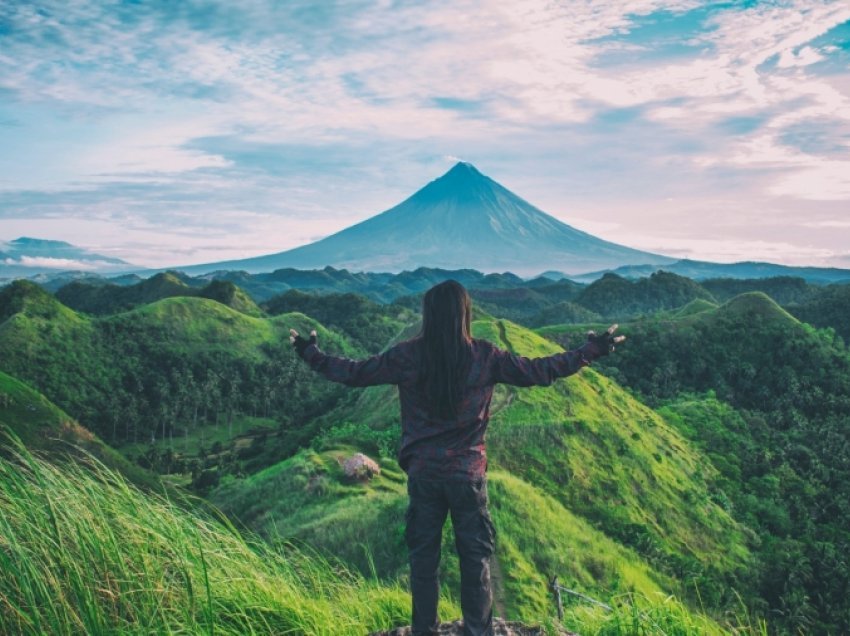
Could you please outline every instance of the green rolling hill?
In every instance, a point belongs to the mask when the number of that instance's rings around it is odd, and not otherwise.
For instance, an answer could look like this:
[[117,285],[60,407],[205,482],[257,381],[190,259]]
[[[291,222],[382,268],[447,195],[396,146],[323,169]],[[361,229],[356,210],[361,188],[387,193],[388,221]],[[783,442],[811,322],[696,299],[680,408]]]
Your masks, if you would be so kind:
[[[12,432],[29,450],[47,453],[54,457],[74,456],[83,457],[88,454],[94,457],[104,465],[124,475],[138,485],[153,489],[160,487],[157,477],[135,465],[40,394],[22,382],[0,371],[0,435],[5,436]],[[8,447],[5,439],[0,450]]]
[[[549,604],[546,579],[553,574],[584,590],[606,598],[618,592],[633,591],[648,595],[683,591],[697,580],[706,596],[719,605],[731,601],[722,592],[724,582],[732,582],[749,561],[746,531],[712,501],[710,485],[717,472],[662,418],[593,370],[588,369],[549,388],[497,387],[489,436],[493,505],[500,535],[497,555],[502,604],[509,615],[527,618],[538,615]],[[374,387],[350,393],[336,409],[319,417],[324,434],[313,444],[315,448],[241,480],[228,480],[210,495],[213,501],[266,537],[295,537],[341,556],[367,573],[374,567],[381,576],[391,578],[405,571],[405,554],[401,531],[405,501],[404,480],[391,456],[398,436],[398,404],[394,387]],[[478,319],[473,332],[523,355],[537,356],[559,351],[559,347],[526,329],[504,320]],[[338,461],[358,448],[377,456],[383,448],[382,475],[368,484],[345,484]],[[445,549],[449,564],[444,568],[449,586],[457,583],[448,531]]]
[[252,316],[260,316],[262,312],[250,296],[232,282],[224,280],[213,280],[207,284],[173,272],[164,272],[131,285],[120,285],[111,283],[95,284],[83,281],[72,282],[58,289],[55,296],[65,305],[77,311],[94,315],[107,315],[129,310],[136,307],[172,297],[198,297],[211,299],[242,313]]
[[[618,354],[599,363],[601,371],[632,391],[644,402],[659,406],[666,419],[707,454],[721,475],[715,482],[715,499],[737,519],[745,523],[757,534],[754,550],[756,562],[751,569],[753,600],[770,609],[774,626],[781,633],[842,633],[850,628],[846,614],[850,574],[836,557],[850,549],[850,471],[848,462],[850,407],[850,353],[833,329],[817,329],[798,320],[761,291],[738,295],[717,308],[652,319],[643,319],[621,326],[630,339]],[[559,325],[537,330],[558,342],[577,335],[588,326]]]
[[[303,314],[287,314],[270,318],[252,317],[209,299],[185,296],[167,298],[110,316],[92,317],[74,312],[35,284],[20,281],[0,291],[0,369],[23,380],[46,395],[61,408],[113,443],[178,436],[211,420],[229,419],[236,413],[269,417],[274,414],[283,428],[290,424],[296,430],[315,414],[331,405],[340,393],[335,387],[314,387],[310,373],[295,357],[287,340],[290,325],[305,331],[316,327],[331,351],[360,356],[364,351],[345,337],[331,332]],[[289,387],[296,387],[297,404],[291,404]],[[296,436],[301,444],[307,432]]]
[[609,272],[592,283],[579,293],[574,302],[597,314],[618,319],[678,308],[696,299],[714,301],[714,297],[698,283],[688,278],[664,271],[658,271],[645,278],[630,280]]

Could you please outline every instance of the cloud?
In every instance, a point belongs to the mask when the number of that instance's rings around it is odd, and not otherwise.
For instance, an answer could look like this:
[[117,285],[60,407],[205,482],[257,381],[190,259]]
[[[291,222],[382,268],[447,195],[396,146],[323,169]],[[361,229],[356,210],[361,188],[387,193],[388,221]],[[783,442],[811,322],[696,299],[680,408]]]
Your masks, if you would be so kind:
[[815,228],[838,229],[850,229],[850,220],[836,219],[829,219],[831,220],[815,221],[808,221],[801,224],[806,227]]
[[781,52],[777,65],[780,68],[784,68],[808,66],[824,59],[824,56],[813,48],[806,46],[796,52],[790,49],[786,49]]
[[44,257],[39,257],[21,256],[19,259],[7,258],[2,263],[9,266],[33,267],[66,270],[94,271],[99,269],[108,268],[115,269],[115,263],[111,263],[107,261],[93,260],[80,260]]
[[[167,259],[170,252],[144,233],[158,231],[175,250],[202,240],[191,257],[207,261],[211,236],[230,252],[289,246],[314,235],[329,233],[393,205],[444,169],[445,157],[463,157],[528,190],[544,209],[599,211],[598,228],[613,224],[627,234],[643,228],[628,203],[645,211],[659,237],[669,236],[672,218],[663,199],[706,200],[727,194],[738,215],[792,198],[799,206],[782,219],[850,199],[846,150],[850,120],[849,73],[829,67],[847,53],[835,44],[834,30],[850,19],[847,3],[810,0],[713,4],[690,0],[633,0],[606,3],[523,0],[519,2],[339,3],[198,0],[190,3],[115,3],[102,0],[13,0],[4,5],[0,52],[0,120],[19,124],[3,131],[9,150],[0,160],[0,218],[65,220],[63,232],[72,232],[73,221],[95,220],[109,225],[117,242],[129,234]],[[712,218],[681,212],[676,221],[704,235]]]

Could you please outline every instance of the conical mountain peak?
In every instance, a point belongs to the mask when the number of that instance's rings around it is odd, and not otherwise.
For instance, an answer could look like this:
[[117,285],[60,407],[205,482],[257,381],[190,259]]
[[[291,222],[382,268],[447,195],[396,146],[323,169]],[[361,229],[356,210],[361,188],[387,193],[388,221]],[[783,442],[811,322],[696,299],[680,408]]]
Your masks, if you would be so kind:
[[494,183],[493,181],[484,175],[471,163],[461,161],[455,164],[452,168],[436,181],[450,181],[456,183],[476,183],[484,181]]
[[493,189],[501,189],[498,183],[483,174],[470,163],[466,162],[458,162],[448,171],[440,177],[431,182],[411,196],[408,200],[424,204],[447,200],[462,201],[468,204],[473,200],[486,199]]
[[458,177],[468,178],[475,177],[484,177],[473,164],[463,161],[459,161],[443,176],[446,177],[452,175]]
[[469,162],[461,161],[396,206],[316,242],[277,254],[245,260],[190,267],[185,271],[208,271],[212,269],[245,269],[249,271],[269,271],[283,267],[320,268],[330,265],[355,271],[399,271],[423,266],[450,269],[474,268],[484,272],[507,271],[522,275],[530,275],[549,270],[579,273],[629,264],[664,263],[672,259],[610,243],[577,230],[540,210],[481,172]]

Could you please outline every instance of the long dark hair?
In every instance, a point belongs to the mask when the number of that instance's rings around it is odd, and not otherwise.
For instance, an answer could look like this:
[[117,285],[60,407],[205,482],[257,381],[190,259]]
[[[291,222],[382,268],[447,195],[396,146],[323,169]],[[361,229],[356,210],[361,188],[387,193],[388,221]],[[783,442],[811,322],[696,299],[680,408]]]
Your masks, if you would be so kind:
[[445,419],[455,416],[469,370],[471,358],[471,300],[466,290],[459,282],[450,279],[434,286],[425,293],[422,304],[422,326],[419,336],[422,351],[420,375],[424,390],[430,401],[432,414]]

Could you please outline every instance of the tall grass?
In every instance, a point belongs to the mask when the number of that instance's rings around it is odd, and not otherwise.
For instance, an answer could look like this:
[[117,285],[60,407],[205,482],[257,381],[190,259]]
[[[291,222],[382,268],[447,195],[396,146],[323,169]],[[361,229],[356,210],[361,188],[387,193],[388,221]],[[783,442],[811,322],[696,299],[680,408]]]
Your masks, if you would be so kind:
[[[245,538],[215,512],[193,513],[162,496],[141,492],[93,458],[56,465],[27,452],[18,441],[10,438],[0,451],[0,634],[152,634],[362,634],[409,623],[409,594],[399,586],[366,580],[321,557],[290,546],[278,550],[253,538]],[[460,612],[450,601],[442,608],[455,617]]]
[[584,636],[721,636],[725,635],[740,636],[768,636],[767,623],[749,615],[743,603],[739,612],[726,617],[725,625],[721,626],[711,618],[687,608],[673,596],[626,593],[608,600],[613,606],[610,612],[587,605],[574,604],[565,608],[563,624],[569,628],[577,630]]

